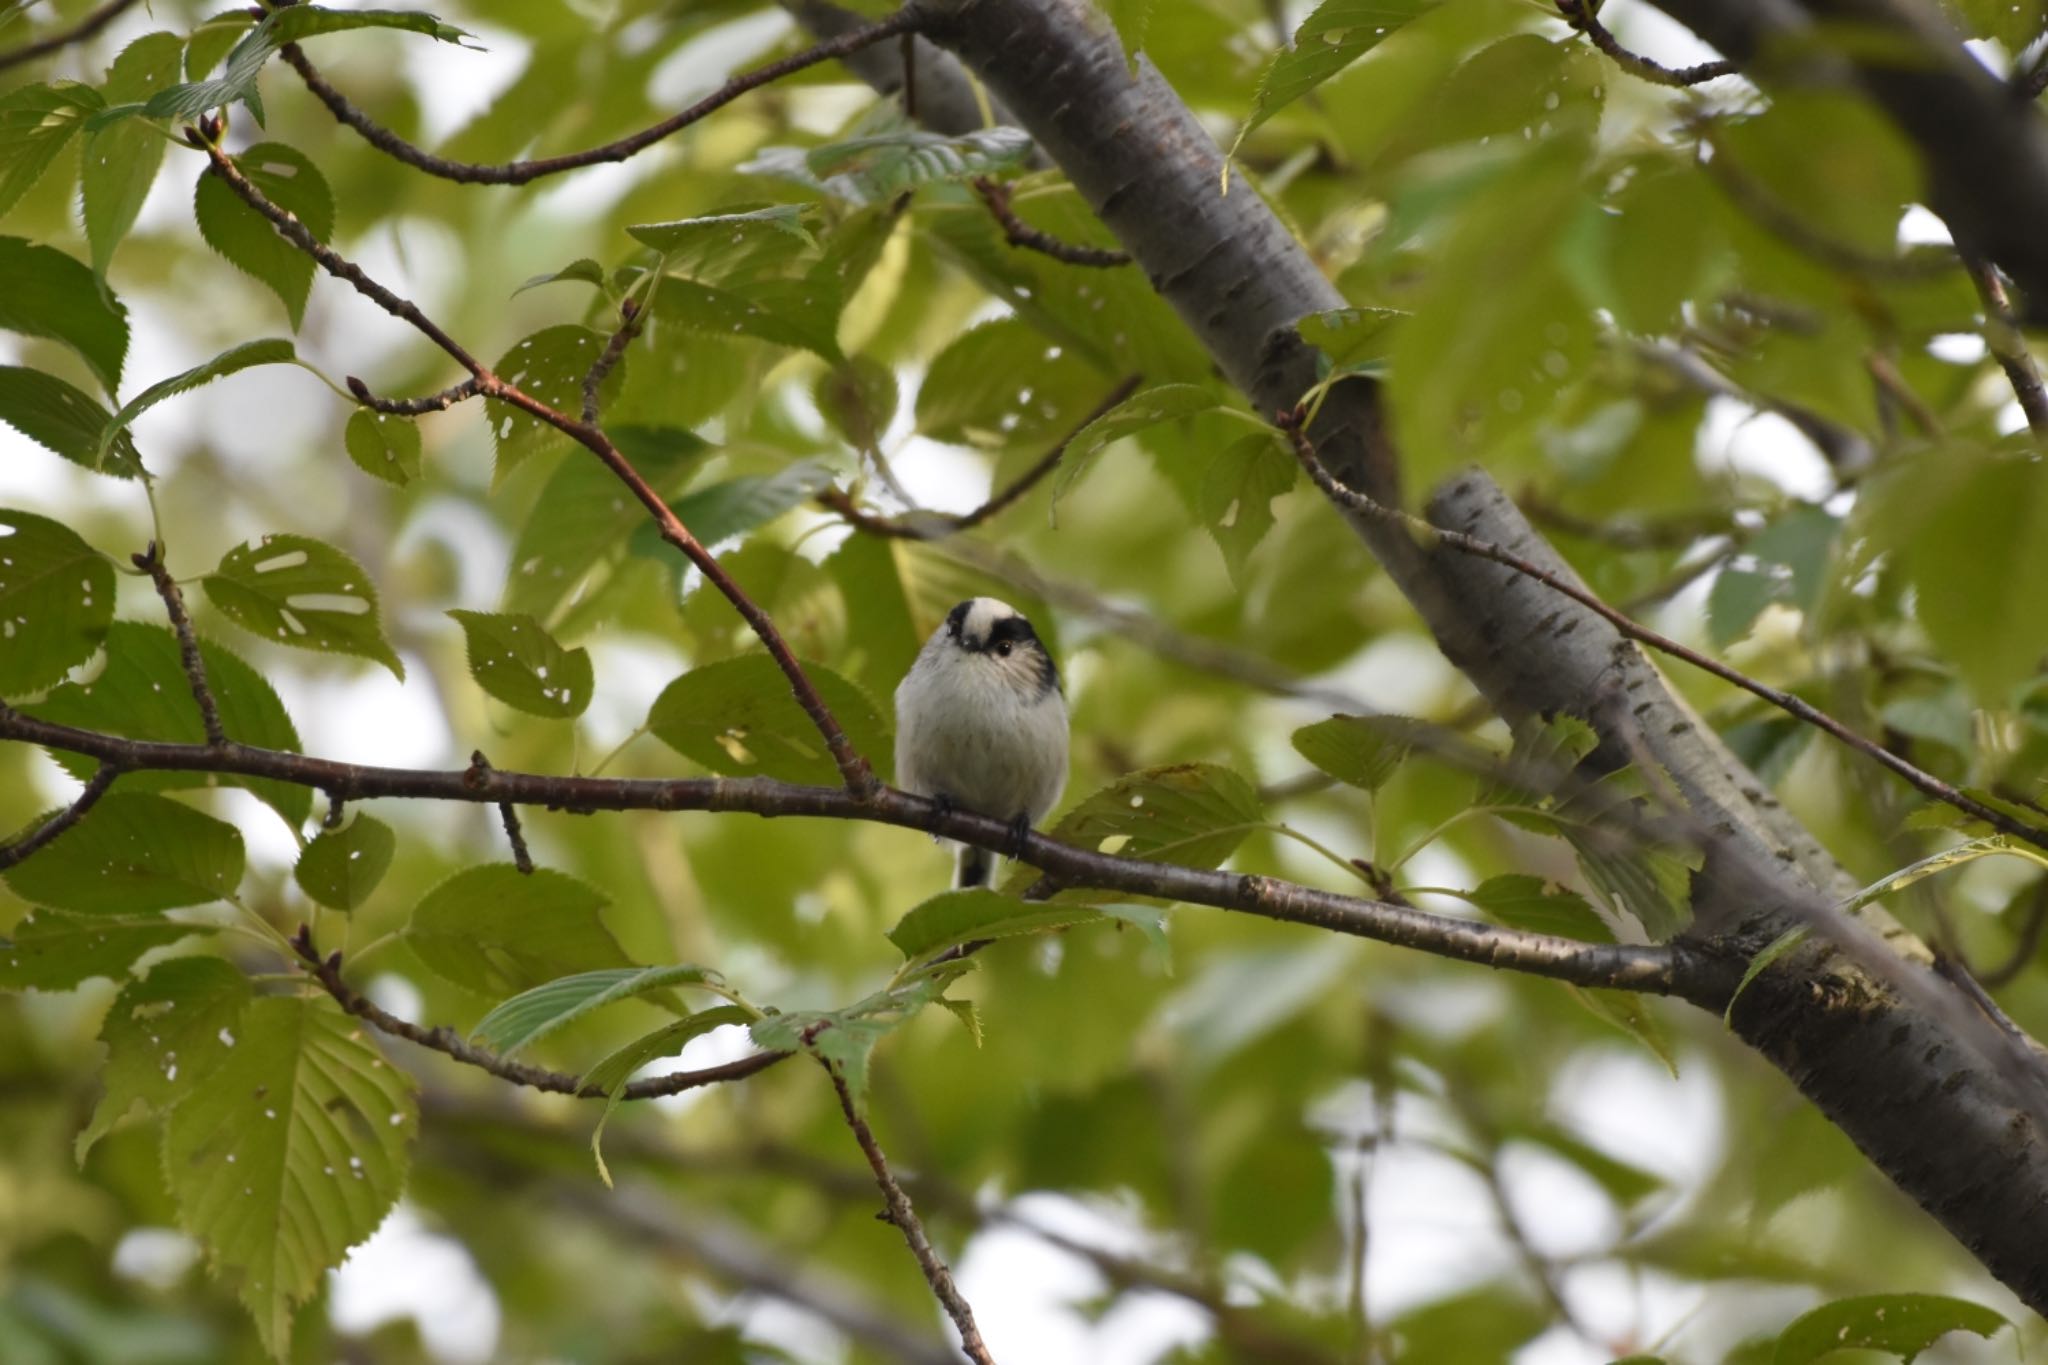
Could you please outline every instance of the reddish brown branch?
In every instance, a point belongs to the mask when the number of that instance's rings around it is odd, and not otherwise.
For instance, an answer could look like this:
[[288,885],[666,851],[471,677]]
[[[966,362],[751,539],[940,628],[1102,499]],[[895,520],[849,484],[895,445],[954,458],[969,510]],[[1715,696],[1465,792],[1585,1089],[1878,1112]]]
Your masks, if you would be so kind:
[[1304,429],[1304,415],[1300,410],[1276,416],[1276,424],[1288,435],[1299,461],[1326,496],[1347,510],[1408,529],[1426,543],[1433,542],[1504,566],[1575,601],[1611,624],[1620,634],[1694,666],[1760,698],[1891,770],[1925,795],[2039,847],[2048,849],[2048,831],[2033,827],[1979,801],[1861,735],[1799,697],[1773,687],[1640,624],[1592,594],[1498,545],[1449,529],[1437,527],[1381,503],[1339,482],[1322,463]]
[[392,415],[415,416],[434,411],[444,411],[458,403],[477,396],[480,391],[478,380],[473,377],[426,396],[407,399],[382,398],[374,394],[362,380],[351,374],[345,381],[350,391],[362,405],[378,412]]
[[1072,265],[1105,268],[1128,265],[1132,259],[1128,252],[1066,242],[1032,227],[1019,218],[1011,205],[1011,188],[988,177],[977,177],[971,183],[1003,230],[1007,241],[1014,247],[1031,250]]
[[228,740],[207,677],[203,660],[179,587],[164,564],[158,543],[152,540],[144,553],[131,556],[132,562],[149,575],[162,601],[179,644],[182,663],[192,695],[200,713],[208,743],[217,746],[226,744]]
[[746,93],[814,65],[847,55],[899,35],[914,33],[923,24],[923,17],[908,5],[888,18],[737,76],[679,113],[619,140],[570,154],[493,165],[457,161],[431,154],[373,120],[323,77],[295,43],[284,45],[280,54],[336,119],[384,153],[431,175],[461,183],[516,185],[587,166],[622,161],[690,126]]
[[586,426],[596,427],[599,417],[599,391],[605,380],[624,356],[626,349],[642,329],[643,320],[638,304],[629,297],[620,304],[621,323],[587,373],[582,386],[582,421]]
[[92,37],[135,4],[137,0],[108,0],[70,28],[40,40],[0,53],[0,70],[31,61]]
[[56,839],[73,826],[94,806],[124,770],[117,764],[103,761],[81,792],[70,805],[12,843],[0,846],[0,870],[14,866]]
[[[510,1082],[537,1090],[586,1098],[605,1098],[606,1090],[587,1087],[581,1077],[511,1060],[470,1044],[446,1027],[426,1028],[392,1015],[347,984],[341,973],[342,956],[338,951],[322,958],[312,941],[309,928],[302,924],[291,942],[308,974],[349,1014],[362,1018],[387,1035],[404,1039]],[[638,1100],[676,1094],[703,1086],[747,1078],[794,1054],[781,1052],[758,1052],[730,1063],[633,1081],[621,1093],[621,1099]]]
[[843,1116],[865,1156],[884,1198],[888,1221],[899,1229],[933,1292],[959,1331],[963,1352],[978,1365],[994,1365],[994,1360],[979,1333],[971,1307],[960,1293],[948,1268],[931,1244],[907,1194],[895,1178],[873,1132],[859,1112],[844,1079],[835,1067],[821,1060],[838,1097]]
[[1681,68],[1667,67],[1624,47],[1599,19],[1594,6],[1582,0],[1557,0],[1558,11],[1572,27],[1585,34],[1592,43],[1627,72],[1651,83],[1682,88],[1738,73],[1739,69],[1732,61],[1717,60]]

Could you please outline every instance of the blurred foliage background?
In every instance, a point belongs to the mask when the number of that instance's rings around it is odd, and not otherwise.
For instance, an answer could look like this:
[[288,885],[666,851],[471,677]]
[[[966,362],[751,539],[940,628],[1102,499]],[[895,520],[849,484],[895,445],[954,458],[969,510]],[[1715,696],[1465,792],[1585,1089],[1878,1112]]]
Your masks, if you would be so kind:
[[[1557,841],[1483,808],[1473,778],[1413,756],[1372,790],[1320,778],[1289,736],[1338,710],[1403,712],[1508,742],[1350,532],[1212,376],[1208,358],[1135,269],[1083,269],[1017,250],[960,175],[900,185],[800,153],[902,128],[901,111],[830,63],[760,91],[627,162],[509,188],[422,176],[365,144],[274,62],[226,136],[317,232],[535,392],[567,403],[630,292],[649,318],[608,392],[606,420],[804,655],[886,703],[918,643],[961,596],[993,591],[1031,614],[1065,668],[1075,724],[1070,806],[1133,770],[1194,761],[1234,769],[1263,799],[1230,866],[1355,891],[1362,858],[1427,907],[1461,914],[1532,895],[1588,933],[1639,933]],[[1766,99],[1738,76],[1680,92],[1627,77],[1545,6],[1514,0],[1390,5],[1370,44],[1293,5],[1177,0],[1115,16],[1220,140],[1361,312],[1332,322],[1351,363],[1386,374],[1409,487],[1480,460],[1605,598],[1824,707],[1947,779],[2023,804],[2043,797],[2048,487],[1967,272],[1897,248],[1929,234],[1919,163],[1878,115],[1844,95]],[[1185,906],[1142,921],[998,943],[956,987],[980,1026],[927,1010],[877,1049],[870,1113],[1004,1360],[1760,1361],[1799,1312],[1846,1295],[1919,1290],[1971,1298],[2019,1322],[1988,1344],[1951,1336],[1925,1359],[2008,1359],[2042,1327],[1713,1018]],[[204,72],[247,22],[160,0],[57,57],[0,71],[0,234],[93,268],[125,309],[124,353],[23,327],[0,357],[118,403],[239,343],[288,335],[308,367],[249,369],[144,413],[131,433],[154,494],[0,432],[6,506],[64,523],[121,567],[160,531],[203,638],[252,666],[222,690],[275,688],[307,753],[367,762],[669,776],[719,758],[646,722],[669,681],[758,646],[586,455],[532,422],[474,401],[410,421],[353,415],[343,375],[390,395],[427,394],[461,377],[439,350],[224,209],[192,208],[204,158],[132,121],[79,135],[35,167],[36,85],[77,79],[116,104]],[[614,1115],[603,1186],[588,1154],[599,1105],[522,1091],[399,1042],[373,1042],[418,1091],[395,1224],[298,1313],[290,1353],[300,1360],[858,1361],[902,1356],[819,1305],[846,1302],[917,1341],[941,1341],[939,1310],[888,1226],[823,1076],[801,1065]],[[94,1113],[125,990],[164,984],[164,959],[224,957],[266,998],[306,993],[261,932],[160,941],[56,983],[16,950],[1,971],[0,1051],[0,1361],[260,1360],[253,1323],[181,1231],[174,1120]],[[900,963],[883,931],[946,884],[950,861],[916,833],[837,821],[526,812],[535,861],[594,887],[621,962],[709,964],[754,1002],[827,1009],[874,991]],[[442,10],[481,52],[378,29],[319,38],[306,51],[377,122],[457,160],[555,154],[623,136],[808,39],[781,10],[746,0],[503,0]],[[292,873],[322,803],[221,787],[174,797],[241,829],[240,909],[179,909],[180,925],[311,924],[360,988],[402,1016],[467,1032],[504,995],[450,979],[406,926],[448,875],[509,857],[490,809],[368,802],[397,836],[388,872],[353,910],[320,909]],[[1902,787],[1732,688],[1681,670],[1671,679],[1864,883],[1955,841]],[[2048,1025],[2037,865],[1989,857],[1892,898],[1895,914],[1998,977],[1998,1001],[2035,1034]],[[287,533],[338,546],[375,584],[381,633],[344,623],[339,656],[280,647],[198,579],[244,542]],[[972,507],[1046,453],[1128,377],[1203,389],[1207,408],[1106,446],[970,534],[923,543],[856,534],[812,498],[828,482],[879,513]],[[494,700],[471,678],[460,611],[525,613],[590,661],[587,708],[554,720]],[[115,631],[66,687],[7,695],[113,725],[84,693],[98,668],[179,681],[148,580],[121,577]],[[1067,241],[1111,245],[1064,180],[995,149],[1024,220]],[[577,1073],[668,1016],[634,1001],[552,1033],[529,1060]],[[133,230],[90,239],[79,210],[96,154],[150,160]],[[0,745],[0,828],[21,829],[76,788],[40,750]],[[1304,19],[1303,40],[1356,50],[1306,96],[1269,109],[1273,55]],[[0,48],[75,22],[86,4],[6,2]],[[635,234],[632,227],[789,204],[761,230]],[[1617,2],[1607,19],[1624,37],[1682,52],[1668,21]],[[2016,59],[2035,31],[1973,11],[1987,62]],[[741,1029],[693,1042],[681,1065],[741,1055]],[[49,258],[17,254],[0,289],[23,299]],[[0,894],[0,934],[30,914],[19,878]]]

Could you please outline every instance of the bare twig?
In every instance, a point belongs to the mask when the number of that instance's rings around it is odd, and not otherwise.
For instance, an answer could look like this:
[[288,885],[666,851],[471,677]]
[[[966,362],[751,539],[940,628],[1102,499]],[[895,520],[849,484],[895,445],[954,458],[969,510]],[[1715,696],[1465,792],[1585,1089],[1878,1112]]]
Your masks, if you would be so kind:
[[2048,440],[2048,390],[2044,390],[2042,375],[2018,327],[2004,281],[1993,264],[1982,257],[1966,254],[1965,263],[1985,309],[1985,339],[1988,349],[2004,370],[2034,436]]
[[743,617],[788,679],[795,698],[824,739],[849,790],[859,794],[873,790],[877,782],[867,761],[858,753],[766,611],[745,592],[599,427],[561,413],[494,373],[411,302],[400,297],[312,235],[294,214],[275,205],[239,170],[232,158],[200,129],[187,128],[187,141],[207,154],[216,173],[237,196],[273,224],[279,234],[331,274],[346,281],[393,316],[411,324],[471,373],[479,393],[514,407],[559,430],[598,457],[652,516],[662,539],[683,554]]
[[12,843],[0,845],[0,869],[12,867],[56,839],[72,827],[94,806],[123,771],[117,764],[103,761],[70,805]]
[[639,333],[645,321],[637,302],[629,298],[620,304],[621,322],[586,375],[582,388],[582,421],[586,426],[596,427],[599,415],[599,390],[607,377],[620,361],[629,345]]
[[909,1198],[895,1178],[872,1131],[855,1104],[844,1078],[832,1064],[821,1060],[838,1097],[843,1116],[865,1156],[884,1198],[888,1219],[903,1236],[933,1292],[959,1330],[963,1352],[978,1365],[994,1365],[994,1361],[980,1335],[971,1308],[954,1283],[950,1271],[931,1244]]
[[1015,212],[1011,203],[1011,187],[983,175],[970,182],[1003,230],[1007,241],[1014,247],[1032,250],[1071,265],[1104,268],[1128,265],[1132,259],[1128,252],[1065,242],[1026,224]]
[[1939,418],[1922,398],[1915,392],[1890,358],[1879,351],[1871,351],[1865,355],[1865,366],[1883,395],[1909,415],[1922,434],[1937,439],[1943,435],[1942,425]]
[[138,0],[108,0],[71,27],[48,37],[0,53],[0,71],[31,61],[91,38],[135,4]]
[[[338,951],[322,957],[314,945],[308,927],[302,924],[290,942],[308,973],[347,1013],[363,1019],[390,1036],[401,1038],[512,1083],[540,1091],[584,1098],[606,1098],[605,1089],[588,1087],[581,1077],[512,1060],[471,1044],[446,1027],[426,1028],[395,1016],[355,990],[341,977],[342,956]],[[747,1078],[795,1054],[781,1052],[757,1052],[738,1060],[717,1066],[630,1081],[621,1093],[622,1100],[637,1100],[671,1095],[713,1084]]]
[[[521,874],[530,875],[534,872],[534,864],[524,838],[516,807],[510,802],[499,802],[498,809],[502,824],[514,857],[514,865]],[[480,749],[472,752],[471,770],[475,772],[490,772],[492,767]]]
[[1493,543],[1433,525],[1381,503],[1338,482],[1320,460],[1304,428],[1303,412],[1279,413],[1275,422],[1288,436],[1301,463],[1324,494],[1345,509],[1408,529],[1427,543],[1434,542],[1504,566],[1580,604],[1610,623],[1621,635],[1706,671],[1815,727],[1894,772],[1924,794],[2041,848],[2048,848],[2048,830],[2037,828],[1979,801],[1856,732],[1799,697],[1771,686],[1640,624],[1592,594]]
[[1672,87],[1689,87],[1722,77],[1739,73],[1739,68],[1731,61],[1717,60],[1681,68],[1670,68],[1625,48],[1598,18],[1593,5],[1583,0],[1556,0],[1558,11],[1572,27],[1585,34],[1594,45],[1629,73],[1649,82]]
[[978,507],[961,514],[920,511],[896,518],[881,518],[860,508],[850,495],[835,487],[820,492],[817,500],[863,532],[898,539],[935,540],[969,530],[994,517],[1018,501],[1057,467],[1076,435],[1134,393],[1143,377],[1134,375],[1126,378],[1045,456]]
[[132,562],[149,575],[162,601],[179,644],[182,663],[192,695],[200,713],[208,743],[215,746],[225,745],[228,741],[206,674],[204,662],[179,587],[164,564],[159,544],[151,540],[145,552],[131,556]]
[[415,416],[434,411],[443,411],[462,401],[478,396],[481,391],[478,380],[473,377],[426,396],[407,399],[391,399],[376,396],[360,378],[350,375],[345,381],[350,391],[362,405],[380,413],[395,415]]
[[431,154],[373,120],[324,78],[296,44],[285,44],[280,54],[338,121],[351,128],[380,151],[429,174],[461,183],[516,185],[587,166],[625,160],[711,114],[746,93],[819,63],[838,58],[896,36],[916,32],[924,19],[914,7],[907,6],[882,20],[737,76],[679,113],[624,138],[575,153],[493,165],[457,161]]

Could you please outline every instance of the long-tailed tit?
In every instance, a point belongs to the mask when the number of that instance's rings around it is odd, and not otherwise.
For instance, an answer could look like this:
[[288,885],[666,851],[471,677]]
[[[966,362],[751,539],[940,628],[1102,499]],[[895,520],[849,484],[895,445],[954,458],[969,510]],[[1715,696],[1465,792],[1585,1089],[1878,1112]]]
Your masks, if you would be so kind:
[[[1054,806],[1067,776],[1069,725],[1059,672],[1028,620],[1005,602],[981,596],[956,605],[926,643],[896,692],[896,778],[905,790],[1014,824],[1018,842]],[[969,888],[987,883],[994,857],[984,849],[961,847],[956,885]]]

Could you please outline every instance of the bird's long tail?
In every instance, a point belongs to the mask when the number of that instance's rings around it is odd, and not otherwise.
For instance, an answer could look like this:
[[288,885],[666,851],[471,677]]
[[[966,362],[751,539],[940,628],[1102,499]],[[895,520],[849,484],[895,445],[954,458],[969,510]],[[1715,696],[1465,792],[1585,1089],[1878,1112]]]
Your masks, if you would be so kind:
[[964,844],[960,849],[957,862],[956,887],[964,889],[986,885],[989,881],[995,856],[987,850]]

